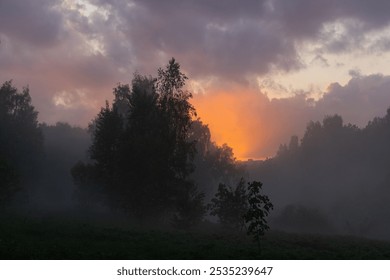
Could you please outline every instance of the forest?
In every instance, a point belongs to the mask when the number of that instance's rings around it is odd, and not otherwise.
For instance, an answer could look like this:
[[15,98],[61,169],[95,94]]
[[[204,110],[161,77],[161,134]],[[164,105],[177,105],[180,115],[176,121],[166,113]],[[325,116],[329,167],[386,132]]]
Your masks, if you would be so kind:
[[[97,259],[102,258],[201,258],[315,258],[390,258],[390,203],[390,108],[385,116],[375,118],[363,128],[344,123],[341,115],[324,116],[323,122],[309,122],[302,138],[292,136],[289,144],[281,144],[276,155],[265,160],[240,161],[235,158],[233,149],[226,144],[220,146],[213,142],[210,128],[197,116],[196,109],[191,103],[192,94],[186,87],[187,76],[181,71],[179,62],[172,58],[165,67],[158,69],[156,77],[135,73],[130,84],[117,84],[113,89],[113,100],[105,103],[86,129],[59,122],[54,125],[38,122],[38,114],[31,99],[28,87],[19,90],[9,81],[5,81],[0,88],[0,207],[1,211],[0,258],[6,259],[13,258]],[[337,247],[342,243],[348,248],[343,252]],[[353,251],[357,244],[362,245],[361,250]],[[27,253],[23,250],[24,246],[32,246]],[[113,246],[122,248],[112,253]]]

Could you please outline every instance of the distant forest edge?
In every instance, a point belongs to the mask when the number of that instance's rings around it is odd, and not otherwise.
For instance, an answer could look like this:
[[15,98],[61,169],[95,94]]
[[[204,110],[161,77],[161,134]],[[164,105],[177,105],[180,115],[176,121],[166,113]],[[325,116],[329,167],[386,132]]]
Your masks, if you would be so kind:
[[[13,211],[34,216],[57,215],[72,215],[89,219],[110,219],[120,217],[138,225],[169,225],[181,229],[193,228],[205,220],[218,221],[225,229],[238,230],[248,226],[250,209],[250,188],[258,187],[263,207],[272,201],[266,209],[257,210],[269,218],[270,228],[298,232],[359,235],[367,237],[389,239],[390,233],[390,108],[383,118],[376,117],[364,128],[344,124],[341,115],[326,116],[322,122],[309,122],[302,139],[292,135],[289,145],[282,144],[274,157],[263,161],[240,162],[235,159],[232,148],[225,144],[220,146],[212,142],[210,129],[197,117],[195,108],[190,102],[192,94],[185,89],[186,77],[180,70],[180,66],[173,58],[165,68],[158,69],[157,77],[135,74],[131,84],[119,84],[113,89],[114,99],[111,105],[108,100],[86,130],[63,123],[48,125],[37,121],[38,112],[33,107],[28,87],[20,91],[7,80],[0,88],[0,204],[1,212]],[[268,228],[266,221],[261,231]]]

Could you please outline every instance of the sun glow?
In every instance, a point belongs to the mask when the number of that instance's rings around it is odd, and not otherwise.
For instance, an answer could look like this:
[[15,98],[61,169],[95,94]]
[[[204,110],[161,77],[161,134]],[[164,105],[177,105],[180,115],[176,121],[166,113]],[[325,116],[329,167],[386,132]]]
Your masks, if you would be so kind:
[[240,113],[240,106],[237,106],[237,96],[232,94],[220,93],[214,93],[209,95],[200,95],[202,94],[195,95],[194,102],[198,115],[204,123],[208,124],[212,135],[212,140],[216,142],[219,145],[226,144],[233,148],[235,157],[240,160],[250,158],[249,152],[249,145],[247,128],[246,124],[242,124],[242,117]]

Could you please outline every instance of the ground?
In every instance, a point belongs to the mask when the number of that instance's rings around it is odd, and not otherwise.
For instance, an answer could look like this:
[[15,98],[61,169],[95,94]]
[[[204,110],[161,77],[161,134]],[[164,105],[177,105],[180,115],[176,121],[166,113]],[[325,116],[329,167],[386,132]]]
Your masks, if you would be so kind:
[[256,244],[243,233],[229,233],[219,230],[212,230],[188,231],[158,230],[133,228],[129,226],[107,225],[68,220],[60,220],[51,218],[43,219],[3,219],[0,228],[0,259],[41,259],[45,260],[54,259],[68,259],[72,260],[87,259],[131,259],[258,259],[390,259],[390,242],[370,240],[349,236],[332,236],[295,234],[273,231],[268,232],[263,238],[260,253]]

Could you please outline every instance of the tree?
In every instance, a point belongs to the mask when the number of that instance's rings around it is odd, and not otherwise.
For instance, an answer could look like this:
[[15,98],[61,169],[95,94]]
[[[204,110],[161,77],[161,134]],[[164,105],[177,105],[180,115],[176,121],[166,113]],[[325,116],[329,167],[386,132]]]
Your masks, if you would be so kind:
[[167,163],[171,165],[176,176],[183,178],[187,177],[193,170],[192,163],[195,151],[195,142],[189,142],[189,132],[192,122],[192,118],[196,116],[196,111],[189,101],[192,96],[190,92],[184,89],[185,82],[188,78],[180,70],[180,65],[173,57],[169,62],[165,69],[158,69],[157,87],[157,91],[159,95],[159,105],[163,114],[164,126],[166,133],[165,137],[167,141],[167,146],[170,155]]
[[220,222],[224,227],[229,228],[236,230],[239,230],[243,228],[245,224],[244,216],[248,209],[248,199],[245,186],[245,181],[242,177],[234,189],[223,184],[219,184],[218,190],[208,207],[210,214],[219,218]]
[[177,204],[183,192],[186,192],[189,184],[188,176],[192,171],[192,165],[194,149],[194,143],[189,140],[189,131],[192,116],[195,112],[189,101],[191,94],[183,89],[187,78],[180,71],[180,66],[173,58],[164,69],[159,69],[157,79],[136,74],[133,79],[132,90],[129,96],[129,109],[128,120],[125,133],[125,141],[122,167],[128,166],[130,170],[126,172],[132,176],[125,181],[132,181],[132,204],[137,217],[157,217],[177,210]]
[[106,106],[102,108],[95,120],[90,124],[89,128],[92,134],[92,144],[89,150],[91,160],[93,160],[103,182],[104,183],[115,185],[117,177],[117,163],[120,152],[121,144],[121,137],[123,130],[123,120],[115,107],[111,108],[110,107],[107,101]]
[[[188,204],[200,209],[197,213],[203,216],[200,205],[204,202],[202,196],[196,190],[196,186],[189,180],[189,176],[193,170],[193,160],[195,152],[195,142],[190,139],[190,130],[192,119],[196,114],[195,110],[188,100],[193,96],[184,88],[187,77],[180,71],[180,66],[172,57],[165,69],[159,69],[157,78],[135,74],[131,86],[120,84],[114,89],[114,102],[111,107],[107,104],[95,119],[90,127],[93,139],[90,151],[90,158],[92,162],[92,168],[79,164],[73,171],[76,180],[81,184],[86,181],[90,182],[98,174],[99,178],[95,181],[106,190],[112,207],[120,207],[141,222],[152,219],[157,220],[175,215],[181,219],[195,214],[182,205],[181,199],[185,199]],[[92,176],[82,175],[88,171]]]
[[38,113],[31,104],[31,98],[27,87],[20,91],[12,85],[12,81],[6,81],[0,88],[0,182],[0,196],[8,199],[10,195],[23,186],[33,183],[33,180],[37,179],[38,167],[41,162],[43,154],[43,138],[37,119]]
[[0,178],[1,182],[0,195],[0,207],[5,202],[9,201],[10,196],[12,196],[15,192],[19,190],[20,186],[19,185],[19,176],[14,168],[11,167],[5,159],[0,158]]
[[248,202],[249,206],[247,211],[244,216],[245,222],[249,224],[247,231],[248,234],[253,236],[258,245],[259,253],[261,248],[260,245],[260,239],[264,234],[266,230],[270,230],[266,219],[270,212],[273,208],[273,205],[267,195],[261,195],[262,182],[254,181],[252,183],[248,183]]
[[240,178],[245,176],[245,171],[244,166],[240,166],[235,160],[232,148],[225,144],[221,146],[211,141],[211,133],[209,128],[199,119],[197,119],[192,122],[189,135],[190,141],[194,141],[196,151],[193,163],[194,167],[194,171],[189,177],[197,184],[201,191],[205,192],[205,197],[208,201],[213,197],[217,190],[219,183],[231,185],[237,182]]
[[173,218],[173,224],[176,228],[183,229],[188,229],[193,227],[197,225],[201,221],[204,216],[206,212],[206,208],[204,205],[204,193],[199,192],[195,186],[190,181],[187,186],[181,190],[181,194],[177,202],[177,211]]
[[171,152],[168,145],[170,144],[166,136],[165,130],[167,125],[164,120],[164,116],[159,105],[159,96],[156,90],[156,79],[135,73],[130,93],[128,96],[128,114],[126,117],[126,124],[122,139],[122,145],[119,168],[122,180],[124,184],[122,188],[125,193],[126,201],[131,211],[140,222],[155,217],[159,218],[174,205],[173,200],[174,195],[171,186],[170,182],[174,175],[172,168],[168,161]]

